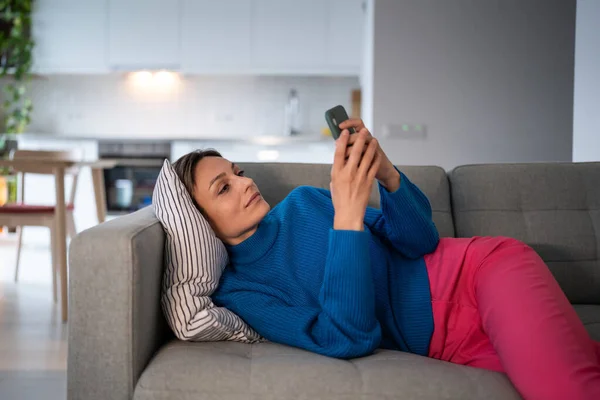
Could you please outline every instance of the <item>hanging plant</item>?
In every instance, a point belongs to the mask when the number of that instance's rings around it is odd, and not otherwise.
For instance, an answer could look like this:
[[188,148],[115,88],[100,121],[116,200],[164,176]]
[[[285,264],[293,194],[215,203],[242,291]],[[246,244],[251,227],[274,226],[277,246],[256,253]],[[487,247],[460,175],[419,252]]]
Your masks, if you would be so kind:
[[[31,79],[32,53],[34,42],[31,38],[31,22],[32,0],[0,0],[0,78],[8,77],[9,79],[3,85],[4,97],[3,108],[4,122],[1,133],[15,134],[24,132],[30,122],[33,108],[31,100],[27,96],[27,85]],[[2,140],[0,136],[0,149],[2,146]]]

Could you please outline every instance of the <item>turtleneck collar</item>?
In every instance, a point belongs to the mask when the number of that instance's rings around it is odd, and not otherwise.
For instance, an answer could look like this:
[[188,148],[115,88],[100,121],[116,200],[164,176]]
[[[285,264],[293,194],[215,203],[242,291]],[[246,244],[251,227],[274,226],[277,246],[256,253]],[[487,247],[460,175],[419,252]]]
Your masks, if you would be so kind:
[[229,254],[230,262],[236,264],[249,264],[257,261],[265,255],[272,247],[278,234],[279,228],[278,220],[269,213],[259,224],[257,230],[249,237],[242,242],[236,245],[226,245]]

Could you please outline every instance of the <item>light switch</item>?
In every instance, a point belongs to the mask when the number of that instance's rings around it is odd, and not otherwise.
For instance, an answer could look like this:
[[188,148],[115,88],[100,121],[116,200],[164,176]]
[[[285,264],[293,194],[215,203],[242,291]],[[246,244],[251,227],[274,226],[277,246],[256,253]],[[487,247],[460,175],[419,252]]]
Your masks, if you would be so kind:
[[420,123],[400,123],[398,124],[392,123],[388,124],[384,124],[382,128],[382,133],[383,137],[393,139],[391,138],[406,139],[422,139],[426,138],[427,134],[427,125]]

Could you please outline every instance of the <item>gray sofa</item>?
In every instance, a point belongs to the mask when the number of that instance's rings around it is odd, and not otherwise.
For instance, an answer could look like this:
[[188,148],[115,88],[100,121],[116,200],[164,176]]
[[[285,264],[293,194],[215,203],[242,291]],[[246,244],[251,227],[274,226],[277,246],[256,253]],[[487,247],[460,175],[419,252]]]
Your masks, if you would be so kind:
[[[68,374],[68,398],[92,400],[241,399],[519,399],[518,394],[504,375],[394,351],[380,350],[373,355],[349,361],[332,359],[275,343],[245,344],[229,342],[191,343],[175,340],[164,321],[159,303],[163,261],[164,232],[150,207],[133,214],[121,217],[83,232],[72,243],[70,251],[70,308]],[[448,173],[437,167],[399,166],[429,197],[440,236],[505,235],[515,237],[531,245],[544,259],[595,340],[600,339],[600,163],[475,165],[459,167]],[[253,177],[269,203],[274,206],[295,186],[305,184],[328,188],[330,166],[301,164],[247,164],[242,167]],[[371,204],[378,207],[378,197],[374,190]]]

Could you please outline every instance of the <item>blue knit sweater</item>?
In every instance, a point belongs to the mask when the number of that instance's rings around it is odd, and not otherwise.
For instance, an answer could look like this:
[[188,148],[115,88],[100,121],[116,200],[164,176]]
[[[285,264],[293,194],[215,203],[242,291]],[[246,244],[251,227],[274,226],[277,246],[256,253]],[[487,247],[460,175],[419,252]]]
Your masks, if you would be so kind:
[[433,320],[428,276],[422,256],[436,249],[439,240],[438,233],[431,217],[431,207],[425,196],[402,172],[400,188],[392,194],[379,185],[381,209],[368,208],[364,219],[365,229],[361,231],[333,230],[334,209],[329,191],[306,186],[296,188],[262,220],[256,232],[240,244],[228,247],[230,264],[223,273],[219,287],[213,295],[214,304],[230,309],[268,340],[293,346],[336,358],[353,358],[367,355],[379,347],[426,355],[433,330]]

